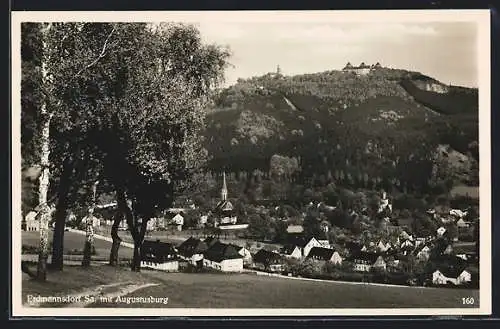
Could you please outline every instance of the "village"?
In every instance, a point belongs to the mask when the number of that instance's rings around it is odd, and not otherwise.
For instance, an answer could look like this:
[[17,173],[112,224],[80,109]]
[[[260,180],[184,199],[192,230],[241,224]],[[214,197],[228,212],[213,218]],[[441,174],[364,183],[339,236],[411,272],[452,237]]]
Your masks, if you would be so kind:
[[[282,309],[471,308],[482,306],[485,281],[480,275],[480,236],[489,231],[479,186],[478,87],[464,85],[423,65],[403,66],[422,57],[404,49],[405,56],[396,61],[387,54],[374,53],[371,46],[361,52],[340,54],[334,46],[319,58],[309,50],[294,58],[286,48],[251,64],[259,53],[244,57],[255,43],[261,50],[282,41],[261,44],[250,38],[246,47],[219,39],[209,40],[210,30],[191,22],[114,22],[21,23],[21,129],[19,201],[13,202],[13,251],[20,253],[20,262],[12,265],[14,278],[21,277],[19,304],[23,307],[99,308],[166,307],[157,303],[126,304],[109,302],[110,297],[167,299],[169,309],[263,308]],[[89,296],[88,300],[69,302],[50,301],[65,296]],[[295,53],[309,49],[307,36]],[[287,25],[274,27],[289,36]],[[249,33],[260,26],[248,24]]]
[[[288,225],[282,241],[278,244],[274,241],[259,242],[246,234],[249,224],[243,219],[239,220],[229,199],[225,173],[223,173],[220,199],[214,209],[200,216],[196,222],[186,227],[185,217],[198,207],[189,199],[185,199],[182,207],[170,208],[163,218],[154,218],[148,221],[147,234],[141,250],[141,268],[169,272],[227,272],[231,273],[256,272],[276,275],[346,281],[372,282],[416,286],[478,287],[478,266],[479,262],[475,241],[459,241],[459,235],[451,235],[445,227],[455,226],[460,232],[470,231],[478,221],[467,221],[467,212],[459,209],[429,209],[426,214],[440,225],[433,235],[420,236],[406,232],[405,227],[390,224],[389,218],[392,212],[392,205],[387,194],[382,192],[378,212],[385,216],[387,234],[368,239],[362,234],[338,241],[328,238],[328,226],[319,224],[323,234],[317,235],[305,234],[303,225],[297,224]],[[97,235],[109,236],[112,220],[102,218],[97,213],[92,223]],[[304,207],[304,216],[333,210],[334,206],[311,202]],[[37,231],[36,213],[30,212],[22,224],[24,231]],[[127,233],[127,221],[122,221],[119,226],[123,234]],[[114,208],[116,202],[95,207],[101,209]],[[260,211],[278,210],[279,206],[270,209],[260,206]],[[78,231],[78,227],[69,227],[65,230]]]

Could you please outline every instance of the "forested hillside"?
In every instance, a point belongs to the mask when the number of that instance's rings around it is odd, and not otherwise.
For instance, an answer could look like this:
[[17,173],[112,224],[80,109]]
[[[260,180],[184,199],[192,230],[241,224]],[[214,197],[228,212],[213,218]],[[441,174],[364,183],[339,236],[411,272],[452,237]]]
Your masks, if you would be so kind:
[[365,76],[359,76],[339,71],[331,71],[287,77],[274,74],[243,80],[221,92],[216,100],[214,110],[207,118],[206,147],[212,157],[208,167],[213,171],[244,172],[251,177],[256,170],[269,176],[271,157],[275,154],[297,160],[299,167],[289,178],[304,184],[323,185],[333,181],[350,186],[406,189],[417,192],[443,191],[458,183],[477,185],[478,137],[478,90],[443,85],[444,92],[428,91],[421,87],[423,82],[439,86],[439,82],[418,72],[381,68]]

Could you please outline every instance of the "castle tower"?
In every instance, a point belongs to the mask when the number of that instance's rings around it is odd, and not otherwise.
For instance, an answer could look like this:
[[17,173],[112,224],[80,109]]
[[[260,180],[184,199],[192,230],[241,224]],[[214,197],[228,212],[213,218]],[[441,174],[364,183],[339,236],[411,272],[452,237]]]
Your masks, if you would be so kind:
[[277,69],[276,73],[277,75],[281,75],[281,69],[279,65],[277,65]]
[[225,172],[223,172],[223,185],[221,191],[221,197],[222,201],[226,201],[227,200],[227,196],[228,192],[226,182]]

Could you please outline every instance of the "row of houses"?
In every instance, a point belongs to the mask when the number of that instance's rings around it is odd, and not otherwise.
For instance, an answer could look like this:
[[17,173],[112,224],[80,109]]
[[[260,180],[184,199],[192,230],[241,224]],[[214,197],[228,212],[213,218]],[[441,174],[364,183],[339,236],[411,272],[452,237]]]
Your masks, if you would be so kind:
[[[145,241],[142,250],[141,267],[165,271],[178,271],[180,263],[188,264],[199,269],[206,268],[224,272],[243,272],[245,267],[257,270],[278,273],[283,273],[286,269],[289,259],[293,257],[283,249],[272,251],[261,249],[253,254],[246,248],[232,244],[224,243],[213,237],[207,238],[203,240],[191,237],[176,247],[171,244],[158,241]],[[312,260],[339,265],[346,261],[351,264],[353,272],[367,273],[375,270],[387,272],[396,272],[401,271],[402,266],[406,260],[404,256],[364,251],[358,248],[351,250],[350,254],[343,257],[339,251],[334,248],[322,246],[314,237],[304,244],[299,244],[294,248],[297,252],[296,258],[302,260]],[[464,262],[455,262],[456,256],[444,256],[443,265],[432,272],[432,283],[439,285],[461,285],[471,282],[471,274]]]

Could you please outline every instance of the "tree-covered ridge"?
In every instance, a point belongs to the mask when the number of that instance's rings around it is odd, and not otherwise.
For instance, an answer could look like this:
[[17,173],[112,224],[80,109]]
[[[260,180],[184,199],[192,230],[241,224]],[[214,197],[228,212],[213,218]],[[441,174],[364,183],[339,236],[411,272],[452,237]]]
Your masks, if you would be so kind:
[[[446,94],[419,89],[419,83],[441,85],[439,81],[416,72],[394,69],[380,68],[363,77],[340,71],[332,71],[287,77],[277,74],[272,74],[240,80],[234,85],[220,92],[215,102],[217,107],[208,118],[205,134],[210,142],[206,144],[212,159],[209,167],[213,170],[223,167],[237,171],[270,170],[270,159],[274,154],[288,156],[300,159],[300,180],[326,183],[336,176],[349,184],[369,185],[365,181],[386,182],[382,185],[414,190],[445,189],[457,182],[477,184],[476,170],[478,157],[477,90],[446,85]],[[458,165],[451,160],[438,155],[438,150],[448,145],[466,157],[459,157],[466,163]],[[435,168],[453,168],[441,177],[435,176],[446,171]],[[246,128],[241,126],[249,116],[253,118]],[[262,131],[266,132],[265,138],[257,138]],[[250,133],[244,136],[238,132],[242,130]],[[261,131],[254,129],[257,121]]]

